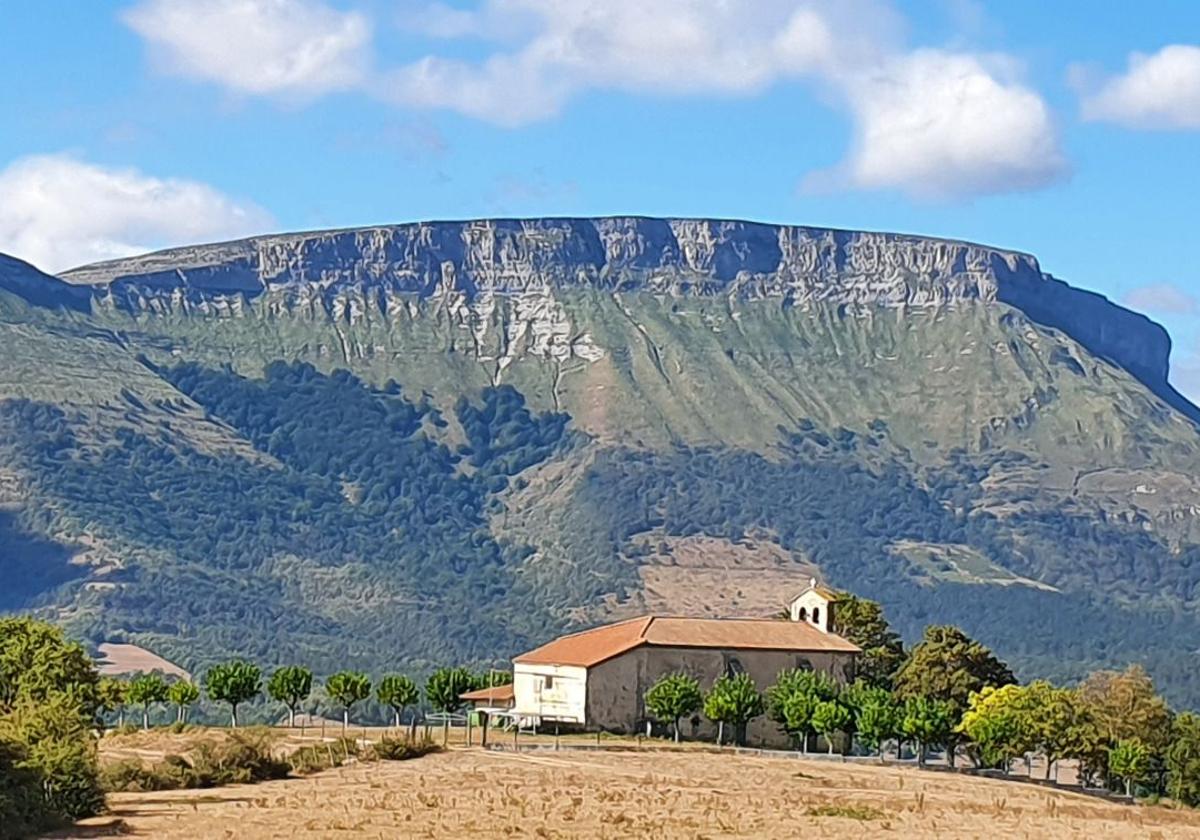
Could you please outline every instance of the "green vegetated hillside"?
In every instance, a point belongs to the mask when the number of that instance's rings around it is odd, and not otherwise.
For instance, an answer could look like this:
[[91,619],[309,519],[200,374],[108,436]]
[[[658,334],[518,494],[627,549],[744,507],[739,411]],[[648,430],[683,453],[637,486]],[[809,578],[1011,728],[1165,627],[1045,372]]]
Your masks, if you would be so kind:
[[118,296],[118,271],[81,306],[76,287],[25,284],[0,293],[0,568],[7,581],[0,610],[38,609],[93,641],[129,640],[193,669],[236,652],[267,663],[302,660],[318,669],[500,661],[565,629],[649,609],[771,615],[815,568],[833,584],[882,601],[895,625],[911,638],[927,623],[958,623],[1010,661],[1021,677],[1073,678],[1096,666],[1143,661],[1176,703],[1200,703],[1200,680],[1188,660],[1199,643],[1200,531],[1197,526],[1200,431],[1180,406],[1090,338],[1075,336],[998,299],[961,300],[923,307],[877,306],[635,286],[608,276],[534,296],[401,290],[383,303],[368,295],[298,301],[294,291],[219,295],[195,285],[169,296],[145,280],[137,306]]

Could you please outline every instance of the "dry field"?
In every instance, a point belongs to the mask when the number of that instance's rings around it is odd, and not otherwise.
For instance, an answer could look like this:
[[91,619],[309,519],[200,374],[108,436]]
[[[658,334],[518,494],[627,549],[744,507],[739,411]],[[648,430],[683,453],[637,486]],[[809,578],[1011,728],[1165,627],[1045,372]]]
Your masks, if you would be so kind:
[[[862,838],[865,834],[899,837],[994,838],[1179,838],[1200,836],[1200,812],[1123,805],[1017,783],[930,772],[813,760],[650,750],[494,752],[454,747],[448,752],[410,761],[353,765],[305,778],[211,790],[119,794],[111,797],[112,816],[83,823],[62,836],[83,838],[115,833],[148,838],[364,838],[543,837],[661,838],[807,836]],[[158,751],[146,742],[144,754]]]

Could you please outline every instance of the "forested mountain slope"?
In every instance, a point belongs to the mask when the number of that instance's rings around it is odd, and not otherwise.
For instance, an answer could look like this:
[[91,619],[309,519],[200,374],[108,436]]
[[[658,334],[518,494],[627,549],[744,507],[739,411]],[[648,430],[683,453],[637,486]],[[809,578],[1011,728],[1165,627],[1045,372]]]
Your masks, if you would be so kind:
[[570,626],[643,610],[769,615],[813,572],[883,603],[906,634],[931,621],[959,623],[1011,660],[1022,676],[1070,677],[1097,665],[1142,660],[1178,701],[1200,701],[1200,681],[1187,659],[1200,643],[1200,550],[1197,411],[1167,384],[1169,337],[1149,320],[1043,274],[1032,256],[963,243],[904,236],[714,221],[617,218],[433,223],[279,236],[168,251],[49,276],[5,257],[0,275],[0,570],[11,583],[0,609],[41,608],[96,641],[128,639],[193,667],[237,651],[266,661],[303,659],[319,667],[502,659]]

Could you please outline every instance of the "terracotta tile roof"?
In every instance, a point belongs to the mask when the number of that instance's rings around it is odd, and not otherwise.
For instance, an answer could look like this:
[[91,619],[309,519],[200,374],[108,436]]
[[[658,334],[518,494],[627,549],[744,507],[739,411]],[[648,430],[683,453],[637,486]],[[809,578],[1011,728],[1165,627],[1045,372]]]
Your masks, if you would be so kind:
[[514,688],[511,684],[479,689],[460,694],[458,699],[469,701],[481,701],[497,703],[512,702],[514,698]]
[[857,653],[860,649],[840,636],[822,632],[808,623],[773,619],[715,619],[645,616],[561,637],[515,658],[513,662],[525,664],[566,665],[589,667],[643,645],[675,647],[695,647],[743,650],[834,651]]
[[645,616],[599,627],[561,637],[515,658],[514,662],[529,664],[542,664],[588,666],[596,664],[645,643],[643,635],[647,626],[653,621],[653,617]]

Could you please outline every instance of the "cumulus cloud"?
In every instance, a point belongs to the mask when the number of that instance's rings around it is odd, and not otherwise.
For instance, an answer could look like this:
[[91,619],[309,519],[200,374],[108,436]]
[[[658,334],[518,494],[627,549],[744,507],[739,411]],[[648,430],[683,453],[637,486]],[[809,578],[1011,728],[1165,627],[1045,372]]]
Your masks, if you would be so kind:
[[652,3],[615,0],[599,4],[585,0],[488,0],[471,12],[436,5],[416,17],[422,31],[446,37],[488,37],[508,42],[479,62],[430,55],[387,74],[382,83],[391,99],[405,104],[444,107],[499,124],[523,124],[557,114],[572,97],[591,89],[674,95],[711,94],[743,95],[757,92],[781,78],[812,73],[832,63],[837,50],[861,49],[871,34],[889,27],[895,19],[882,4],[860,0],[843,5],[863,10],[860,43],[835,42],[829,18],[849,16],[832,4],[778,0],[662,0]]
[[1048,107],[1038,94],[1018,82],[1004,58],[931,50],[920,50],[889,59],[873,72],[860,74],[852,71],[839,78],[857,125],[855,148],[837,173],[851,184],[865,188],[896,188],[924,198],[941,198],[1032,189],[1051,183],[1065,172],[1068,164],[1059,149],[1058,134]]
[[52,272],[95,261],[126,256],[184,242],[211,241],[261,233],[275,225],[269,214],[252,203],[237,201],[205,184],[187,180],[154,178],[133,169],[108,169],[65,155],[40,155],[18,159],[0,171],[0,251],[11,254]]
[[1147,312],[1171,314],[1194,314],[1198,309],[1197,299],[1191,294],[1175,285],[1168,283],[1159,283],[1140,287],[1131,291],[1123,297],[1123,303],[1133,309]]
[[360,13],[339,11],[313,0],[144,0],[123,13],[123,20],[149,44],[153,62],[165,72],[199,80],[216,82],[242,94],[274,94],[303,99],[359,86],[367,71],[371,30],[368,19]]
[[816,0],[661,0],[655,3],[572,0],[488,0],[475,12],[432,6],[422,25],[441,37],[483,37],[495,32],[503,43],[479,62],[430,55],[385,75],[384,95],[403,105],[449,109],[501,125],[522,125],[556,115],[576,96],[593,89],[672,95],[750,95],[780,81],[806,79],[815,82],[829,99],[846,107],[855,124],[855,147],[844,164],[809,181],[828,185],[896,189],[927,198],[948,198],[1035,188],[1056,180],[1068,170],[1051,113],[1040,95],[1020,82],[1016,66],[1002,56],[935,50],[906,51],[902,45],[903,23],[888,4],[867,1],[835,3]]
[[356,87],[403,107],[448,110],[506,127],[522,126],[556,116],[573,100],[594,89],[663,96],[751,96],[782,82],[807,81],[827,100],[846,109],[854,123],[854,147],[842,165],[819,175],[825,183],[867,189],[894,189],[926,198],[952,198],[1035,188],[1059,179],[1067,170],[1053,120],[1042,97],[1020,81],[1018,68],[1003,56],[934,49],[911,50],[904,46],[905,22],[888,0],[486,0],[471,9],[436,3],[406,8],[403,25],[434,42],[427,54],[391,68],[367,68],[360,57],[370,53],[371,27],[363,17],[309,0],[144,0],[125,16],[175,72],[216,81],[243,92],[311,96],[341,87]]
[[1085,120],[1112,122],[1133,128],[1200,129],[1200,47],[1189,45],[1169,45],[1150,55],[1139,53],[1131,53],[1126,73],[1104,79],[1099,85],[1088,85],[1081,68],[1074,68],[1078,87],[1083,88],[1082,110]]

